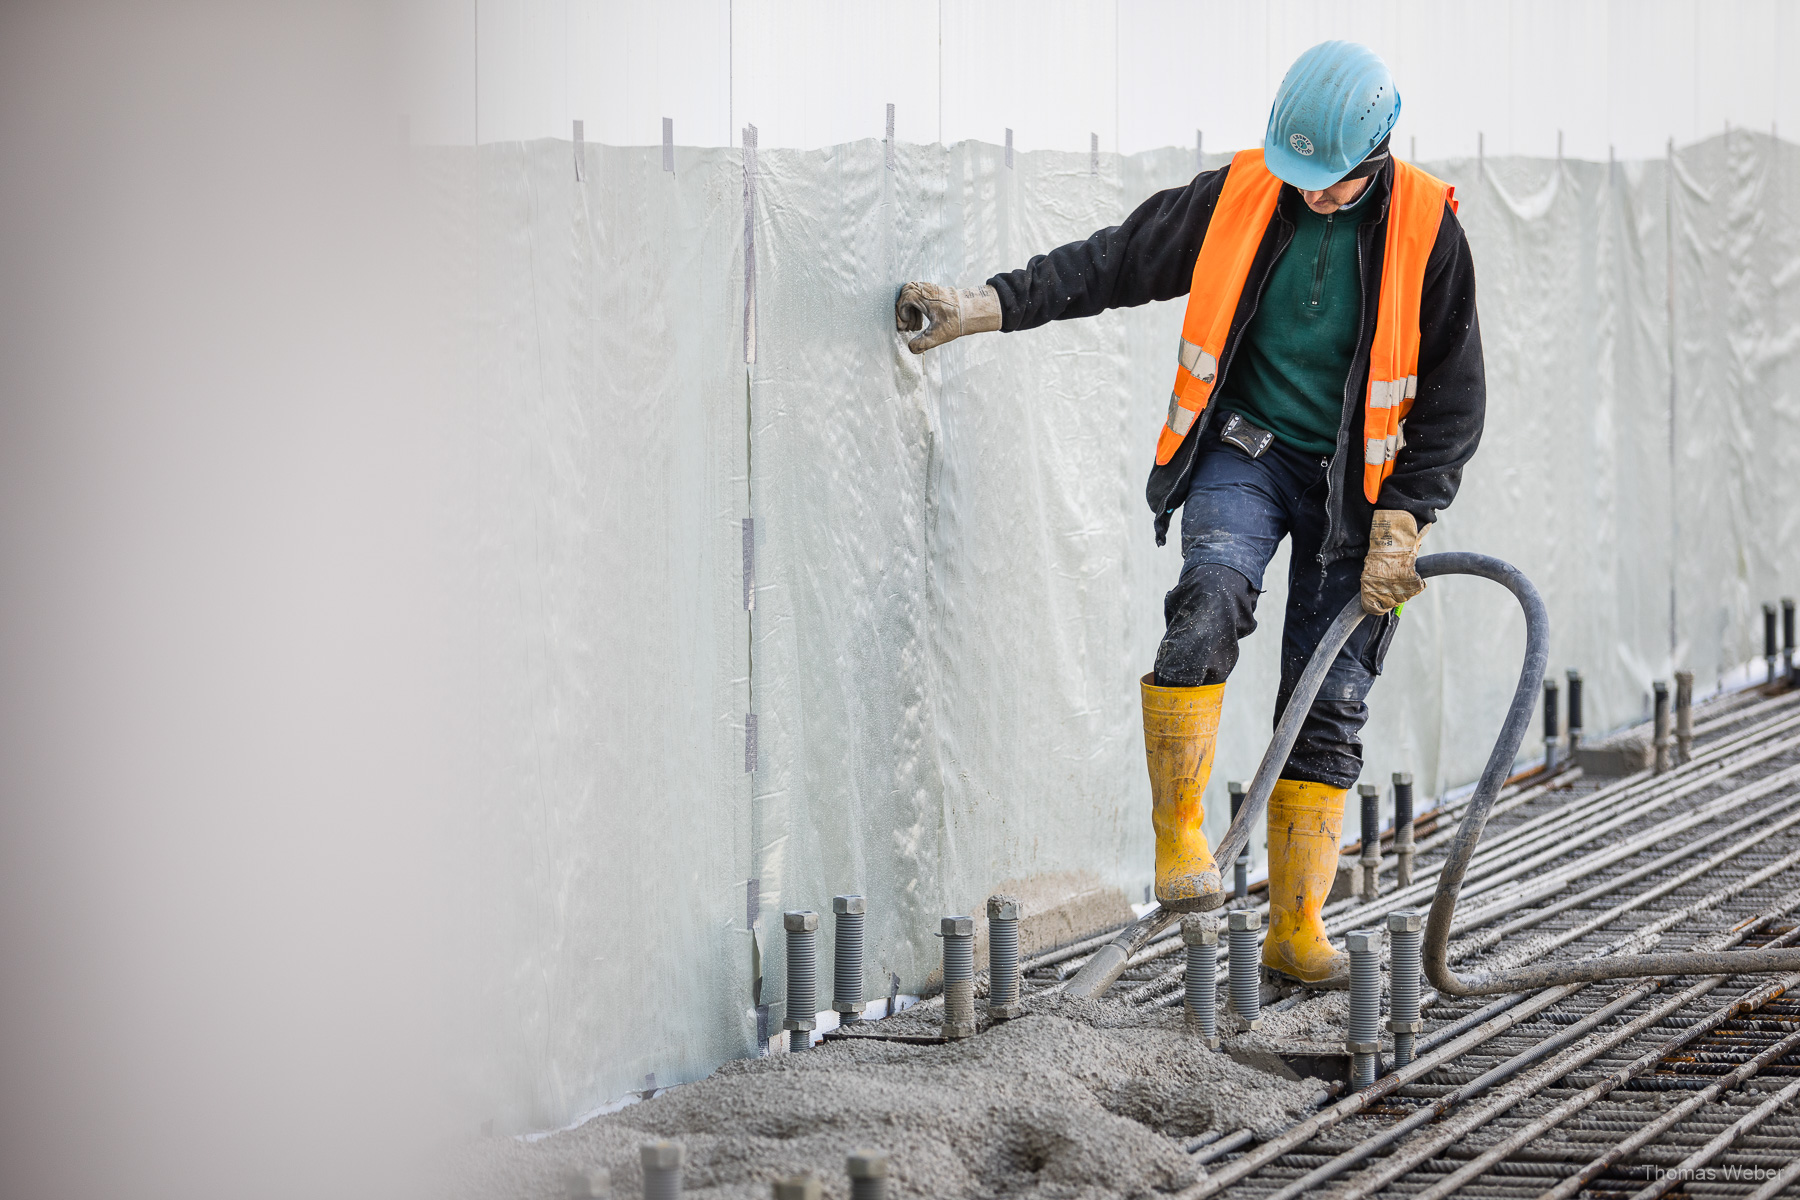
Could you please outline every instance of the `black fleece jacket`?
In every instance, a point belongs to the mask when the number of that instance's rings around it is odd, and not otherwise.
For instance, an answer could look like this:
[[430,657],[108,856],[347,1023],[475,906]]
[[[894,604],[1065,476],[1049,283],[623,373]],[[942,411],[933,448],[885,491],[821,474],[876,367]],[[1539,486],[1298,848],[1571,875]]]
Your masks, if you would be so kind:
[[[1485,385],[1472,260],[1464,232],[1447,204],[1423,283],[1417,397],[1403,428],[1404,444],[1374,506],[1363,495],[1364,404],[1381,280],[1393,168],[1391,164],[1373,179],[1378,216],[1360,226],[1358,247],[1362,298],[1361,335],[1346,377],[1344,410],[1329,476],[1327,527],[1320,562],[1364,554],[1374,508],[1407,510],[1424,526],[1455,498],[1463,469],[1477,448],[1484,422]],[[1198,174],[1188,186],[1156,193],[1122,223],[1032,259],[1025,268],[994,276],[988,281],[999,294],[1005,332],[1186,295],[1211,216],[1230,167]],[[1300,199],[1286,185],[1255,257],[1226,341],[1213,396],[1227,395],[1234,354],[1259,301],[1271,268],[1293,237],[1294,225],[1282,210]],[[1161,545],[1173,512],[1185,500],[1202,434],[1218,405],[1209,404],[1167,465],[1153,467],[1146,490]]]

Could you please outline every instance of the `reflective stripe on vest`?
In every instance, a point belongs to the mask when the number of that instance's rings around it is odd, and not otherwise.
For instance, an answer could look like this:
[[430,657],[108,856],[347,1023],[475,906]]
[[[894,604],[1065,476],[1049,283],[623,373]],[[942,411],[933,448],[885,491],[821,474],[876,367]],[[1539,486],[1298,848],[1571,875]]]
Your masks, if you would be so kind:
[[[1455,210],[1454,188],[1396,158],[1380,295],[1365,416],[1364,493],[1373,504],[1403,442],[1400,426],[1416,395],[1420,305],[1424,271],[1439,228],[1445,201]],[[1276,208],[1281,182],[1264,167],[1261,149],[1242,151],[1234,157],[1195,265],[1168,414],[1157,443],[1156,464],[1168,463],[1213,393],[1218,364],[1253,260]]]
[[1364,494],[1371,504],[1377,503],[1382,484],[1393,472],[1398,451],[1405,444],[1400,428],[1416,397],[1423,277],[1447,201],[1455,210],[1454,188],[1416,168],[1395,158],[1376,330],[1370,353],[1370,371],[1365,413]]
[[1242,151],[1235,156],[1215,207],[1194,269],[1178,355],[1178,366],[1165,423],[1157,441],[1156,464],[1167,464],[1207,404],[1216,381],[1217,367],[1248,273],[1275,207],[1282,183],[1262,165],[1262,149]]

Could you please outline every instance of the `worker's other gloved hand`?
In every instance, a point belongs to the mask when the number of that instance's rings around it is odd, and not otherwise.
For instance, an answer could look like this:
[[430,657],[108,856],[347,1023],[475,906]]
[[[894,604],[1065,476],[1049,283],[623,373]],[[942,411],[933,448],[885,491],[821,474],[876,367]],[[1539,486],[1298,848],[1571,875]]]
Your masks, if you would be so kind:
[[991,285],[975,289],[956,289],[925,282],[909,282],[900,289],[895,308],[896,329],[903,332],[925,331],[907,341],[909,349],[916,355],[965,334],[1001,330],[1001,314],[998,294]]
[[1362,606],[1371,614],[1384,614],[1422,592],[1426,586],[1416,570],[1416,559],[1423,534],[1411,513],[1403,510],[1376,510],[1371,526],[1368,551],[1365,557],[1360,590]]

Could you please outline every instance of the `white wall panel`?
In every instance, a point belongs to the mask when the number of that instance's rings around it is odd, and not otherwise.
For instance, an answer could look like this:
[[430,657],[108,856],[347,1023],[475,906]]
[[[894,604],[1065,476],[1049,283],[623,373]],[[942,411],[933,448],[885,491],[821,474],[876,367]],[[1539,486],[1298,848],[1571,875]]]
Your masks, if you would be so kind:
[[[936,967],[935,917],[975,908],[999,882],[1082,869],[1138,898],[1152,871],[1136,687],[1161,634],[1161,598],[1179,571],[1174,547],[1153,547],[1142,477],[1163,408],[1181,303],[1158,304],[910,356],[890,329],[894,289],[914,276],[970,283],[1113,221],[1144,195],[1192,175],[1191,149],[1106,157],[1096,176],[1085,153],[1017,150],[1012,169],[994,144],[901,145],[893,171],[876,140],[761,154],[757,185],[758,361],[741,364],[742,153],[686,150],[673,178],[655,150],[590,150],[590,181],[576,186],[565,142],[482,149],[478,350],[482,442],[482,731],[486,968],[494,1061],[482,1069],[500,1115],[519,1126],[556,1123],[639,1082],[688,1078],[755,1044],[746,880],[758,880],[764,1003],[781,1016],[779,912],[855,890],[870,896],[869,988],[920,985]],[[1479,278],[1490,408],[1482,447],[1426,548],[1483,550],[1517,563],[1544,591],[1552,618],[1552,669],[1581,668],[1594,731],[1640,717],[1651,680],[1690,666],[1702,689],[1756,650],[1759,604],[1799,585],[1787,548],[1800,539],[1800,407],[1793,390],[1800,236],[1784,180],[1800,177],[1800,151],[1742,132],[1681,152],[1673,207],[1676,278],[1674,456],[1670,442],[1667,161],[1590,164],[1517,156],[1426,163],[1457,185]],[[1365,779],[1410,769],[1427,797],[1474,778],[1485,759],[1517,671],[1523,627],[1509,598],[1478,580],[1440,580],[1410,606],[1370,705]],[[1285,585],[1278,561],[1227,695],[1207,824],[1223,833],[1226,780],[1251,775],[1269,736]],[[757,606],[741,611],[737,521],[757,519]],[[743,710],[759,714],[758,771],[743,775]]]
[[[1479,276],[1491,405],[1484,445],[1428,547],[1478,549],[1514,560],[1544,589],[1553,619],[1552,667],[1586,673],[1591,729],[1640,716],[1650,681],[1688,665],[1703,687],[1755,650],[1758,605],[1798,585],[1786,548],[1800,539],[1800,405],[1794,394],[1800,153],[1757,132],[1714,133],[1729,106],[1778,104],[1755,32],[1790,38],[1791,5],[1721,5],[1697,35],[1693,5],[1168,4],[903,4],[880,12],[738,1],[659,16],[575,4],[481,4],[483,147],[466,173],[460,237],[474,239],[481,503],[467,534],[481,549],[481,971],[487,1021],[474,1074],[503,1126],[552,1125],[657,1076],[687,1079],[754,1047],[753,951],[767,961],[762,1001],[781,1017],[779,912],[857,889],[870,896],[869,989],[920,985],[936,966],[935,916],[974,907],[1001,880],[1081,869],[1139,898],[1152,866],[1135,685],[1153,655],[1176,553],[1152,544],[1142,476],[1166,397],[1179,302],[909,355],[890,331],[893,292],[908,277],[971,284],[1119,219],[1151,192],[1192,178],[1194,127],[1205,129],[1210,165],[1259,138],[1270,94],[1291,56],[1322,36],[1360,36],[1393,58],[1407,99],[1399,134],[1458,190]],[[1411,769],[1428,796],[1477,774],[1516,673],[1521,623],[1495,587],[1446,579],[1411,606],[1371,703],[1366,778]],[[1279,562],[1227,697],[1208,826],[1223,832],[1225,780],[1250,776],[1269,734],[1284,583]],[[759,125],[757,363],[742,363],[743,154],[722,147],[747,122]],[[757,608],[741,610],[738,521],[757,519]],[[587,180],[574,182],[566,125],[585,108],[590,144]],[[662,114],[677,117],[678,172],[662,172],[656,143]],[[896,170],[878,142],[888,101],[899,107]],[[743,773],[745,712],[759,718],[758,770]],[[1668,134],[1709,136],[1681,153],[1671,198]],[[1674,406],[1667,298],[1675,258]]]
[[481,141],[569,136],[570,120],[585,119],[589,140],[625,145],[656,144],[666,115],[683,145],[733,145],[744,123],[757,123],[766,147],[815,148],[883,134],[886,103],[895,103],[902,142],[1000,141],[1011,126],[1017,148],[1085,151],[1094,132],[1108,152],[1191,145],[1196,127],[1220,150],[1255,144],[1286,66],[1305,48],[1332,37],[1363,41],[1389,60],[1406,101],[1398,134],[1429,160],[1473,153],[1482,134],[1489,154],[1554,157],[1561,130],[1567,157],[1599,161],[1655,155],[1671,136],[1684,145],[1733,126],[1800,130],[1800,86],[1782,78],[1800,32],[1797,0],[1523,0],[1457,4],[1418,0],[1059,0],[1048,5],[996,0],[867,0],[835,5],[815,0],[675,0],[646,6],[617,0],[468,0],[454,5],[409,5],[415,49],[439,60],[410,80],[421,141],[467,141],[470,111],[479,108]]
[[942,66],[944,85],[944,140],[948,145],[967,139],[1001,144],[1007,127],[1014,129],[1016,149],[1057,149],[1086,153],[1091,134],[1098,134],[1103,151],[1118,149],[1117,12],[1113,6],[1073,0],[945,0],[942,9]]
[[735,0],[733,7],[733,108],[739,114],[734,134],[747,122],[757,125],[760,146],[814,148],[885,136],[886,104],[895,103],[897,140],[925,144],[940,141],[940,33],[938,0],[904,0],[872,6],[835,4],[822,0]]

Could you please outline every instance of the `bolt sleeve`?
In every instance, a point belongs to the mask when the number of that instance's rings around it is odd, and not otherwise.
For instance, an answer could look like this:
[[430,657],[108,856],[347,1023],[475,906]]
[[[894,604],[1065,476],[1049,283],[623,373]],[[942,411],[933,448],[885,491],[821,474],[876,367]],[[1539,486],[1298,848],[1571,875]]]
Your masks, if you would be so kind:
[[679,1200],[682,1193],[682,1171],[678,1168],[648,1168],[644,1169],[643,1194],[644,1200]]
[[1020,985],[1019,968],[1019,937],[1017,920],[993,919],[989,921],[989,944],[990,962],[989,1007],[1013,1005],[1018,1002]]
[[836,938],[834,950],[834,971],[833,986],[834,1000],[840,1004],[859,1005],[864,1004],[864,939],[865,913],[839,913],[836,920]]
[[1381,982],[1380,957],[1377,952],[1351,950],[1350,955],[1351,979],[1350,1007],[1347,1030],[1349,1041],[1355,1043],[1370,1043],[1378,1041],[1380,1033]]
[[1185,975],[1185,1006],[1189,1021],[1209,1041],[1217,1038],[1217,943],[1186,946],[1187,956]]
[[816,934],[812,931],[789,932],[787,937],[788,991],[786,1007],[788,1017],[794,1019],[810,1019],[816,1016]]
[[1253,929],[1233,929],[1228,931],[1229,958],[1228,967],[1228,987],[1233,1010],[1245,1021],[1259,1020],[1261,988],[1258,931]]
[[944,989],[943,1028],[946,1035],[952,1037],[972,1036],[975,1031],[975,1017],[973,993],[973,937],[965,934],[944,934],[943,939],[943,969]]
[[[1396,1023],[1417,1022],[1420,1017],[1420,984],[1422,969],[1422,930],[1398,930],[1390,933],[1390,1010],[1392,1018]],[[1394,1062],[1397,1067],[1412,1062],[1415,1037],[1413,1032],[1397,1031],[1394,1035]]]

